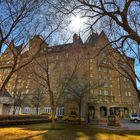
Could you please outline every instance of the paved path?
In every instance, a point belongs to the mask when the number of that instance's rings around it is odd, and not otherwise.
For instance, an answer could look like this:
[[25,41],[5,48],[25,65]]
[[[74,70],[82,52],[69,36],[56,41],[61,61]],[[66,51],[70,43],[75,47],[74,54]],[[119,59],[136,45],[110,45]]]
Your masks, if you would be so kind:
[[132,122],[128,120],[121,120],[120,123],[120,127],[109,126],[108,127],[106,123],[102,123],[98,124],[93,123],[94,126],[97,125],[97,127],[103,128],[111,130],[140,130],[140,122],[136,123]]

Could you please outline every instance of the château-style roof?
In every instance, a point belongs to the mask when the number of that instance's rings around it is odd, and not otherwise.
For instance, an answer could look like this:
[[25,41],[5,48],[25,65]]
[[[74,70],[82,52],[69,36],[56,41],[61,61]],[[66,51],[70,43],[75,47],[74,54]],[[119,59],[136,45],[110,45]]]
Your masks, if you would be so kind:
[[74,34],[73,37],[73,44],[82,45],[83,43],[82,39],[81,39],[80,35],[76,34]]
[[[99,39],[102,34],[103,36],[103,32],[102,32],[98,35],[97,33],[93,32],[92,33],[87,39],[85,43],[84,44],[80,36],[81,35],[75,34],[73,36],[73,42],[72,43],[64,44],[56,45],[52,46],[48,46],[48,51],[52,52],[53,51],[60,51],[65,49],[63,48],[69,48],[75,46],[76,47],[80,47],[86,44],[90,45],[94,45],[95,43],[98,39],[98,37]],[[40,35],[36,35],[29,41],[39,38],[43,41],[43,37],[39,36]],[[44,39],[44,45],[46,43],[47,44]],[[105,33],[104,35],[106,36]]]
[[85,43],[91,45],[93,45],[95,43],[99,36],[98,34],[93,32],[87,39]]

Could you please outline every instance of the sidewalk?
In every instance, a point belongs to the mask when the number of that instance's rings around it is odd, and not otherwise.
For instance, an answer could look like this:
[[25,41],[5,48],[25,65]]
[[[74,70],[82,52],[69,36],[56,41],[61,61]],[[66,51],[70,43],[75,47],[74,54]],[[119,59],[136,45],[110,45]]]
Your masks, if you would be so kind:
[[120,126],[117,127],[113,126],[109,126],[108,127],[107,122],[93,122],[89,125],[93,125],[98,127],[101,128],[112,130],[140,130],[140,122],[136,123],[132,122],[127,119],[123,120],[120,121]]

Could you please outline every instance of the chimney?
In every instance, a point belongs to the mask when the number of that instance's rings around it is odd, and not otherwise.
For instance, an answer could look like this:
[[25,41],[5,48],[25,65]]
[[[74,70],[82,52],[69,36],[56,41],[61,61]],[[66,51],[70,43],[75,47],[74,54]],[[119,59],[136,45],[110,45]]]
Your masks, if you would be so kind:
[[73,43],[78,43],[79,37],[77,34],[74,34],[73,37]]
[[83,43],[81,37],[76,34],[74,34],[73,37],[73,42],[74,46],[79,46],[83,45]]

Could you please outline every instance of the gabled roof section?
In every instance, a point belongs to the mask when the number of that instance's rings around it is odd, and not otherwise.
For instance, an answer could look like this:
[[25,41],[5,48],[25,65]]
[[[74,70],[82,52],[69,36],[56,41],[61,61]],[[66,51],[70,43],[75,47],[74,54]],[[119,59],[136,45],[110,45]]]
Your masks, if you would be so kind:
[[85,43],[85,44],[94,45],[99,36],[98,34],[93,32],[87,39]]
[[102,31],[99,36],[104,38],[109,42],[108,38],[105,33],[106,32]]

